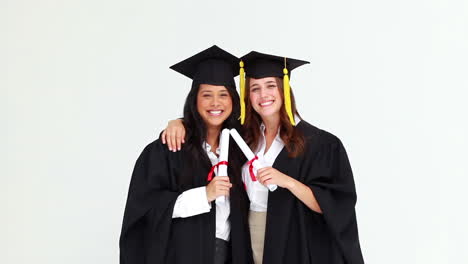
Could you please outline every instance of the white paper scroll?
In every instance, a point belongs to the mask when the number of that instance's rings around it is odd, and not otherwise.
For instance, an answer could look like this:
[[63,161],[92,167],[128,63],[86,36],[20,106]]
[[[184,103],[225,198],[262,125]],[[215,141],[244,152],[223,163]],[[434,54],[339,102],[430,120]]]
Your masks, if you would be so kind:
[[[221,134],[220,143],[220,147],[219,162],[226,161],[228,161],[229,144],[229,140],[230,134],[229,130],[230,129],[224,128]],[[217,169],[217,176],[228,176],[228,166],[223,164],[224,165],[219,165]],[[216,203],[222,203],[226,201],[225,196],[220,196],[216,198]]]
[[[231,129],[230,132],[231,135],[237,144],[249,161],[255,158],[255,155],[239,134],[236,129]],[[252,162],[252,164],[256,171],[264,167],[258,159]],[[268,184],[267,187],[270,191],[274,191],[277,189],[277,185],[273,184]]]

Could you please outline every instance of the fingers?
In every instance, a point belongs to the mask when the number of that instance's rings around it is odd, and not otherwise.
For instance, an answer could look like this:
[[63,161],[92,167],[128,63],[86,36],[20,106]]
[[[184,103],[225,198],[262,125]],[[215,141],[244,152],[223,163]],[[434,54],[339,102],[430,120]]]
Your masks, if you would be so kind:
[[213,180],[215,186],[221,188],[231,188],[232,186],[232,185],[229,180],[229,177],[225,176],[215,176]]
[[229,196],[230,192],[229,189],[225,189],[227,190],[219,190],[216,195],[216,197],[225,196]]
[[185,134],[184,130],[176,129],[172,129],[167,132],[167,139],[168,145],[170,150],[176,152],[176,151],[180,151],[183,143],[185,143],[184,139],[185,135]]
[[262,173],[272,170],[274,170],[274,168],[270,167],[266,167],[258,169],[257,173],[260,173],[258,174]]
[[182,142],[180,141],[182,141],[181,138],[181,133],[182,132],[178,131],[177,130],[175,138],[177,146],[177,150],[180,151]]
[[173,133],[171,129],[166,129],[165,132],[165,140],[168,147],[170,151],[173,151],[174,147],[173,149],[173,144],[171,140],[172,136]]
[[217,176],[213,178],[213,179],[208,185],[207,190],[208,188],[213,195],[210,197],[218,198],[216,197],[223,196],[229,196],[230,190],[232,186],[232,185],[229,181],[229,177],[225,176]]
[[259,179],[260,183],[264,185],[267,185],[267,181],[274,179],[272,177],[268,175],[269,176],[264,176],[263,178]]
[[231,186],[223,186],[219,185],[217,186],[216,187],[216,196],[223,195],[225,195],[229,193],[230,187]]
[[257,178],[261,184],[265,185],[266,186],[270,184],[274,184],[280,187],[287,188],[290,186],[291,181],[291,177],[273,168],[268,168],[258,173]]
[[230,183],[223,182],[216,185],[216,187],[217,189],[222,190],[229,190],[232,186],[232,184]]
[[230,190],[230,189],[232,186],[232,184],[228,182],[224,181],[220,180],[222,181],[218,181],[216,185],[216,197],[223,196],[229,196]]
[[186,133],[185,128],[181,120],[180,119],[176,119],[174,120],[170,120],[166,129],[167,130],[166,137],[166,141],[170,149],[170,150],[175,152],[181,150],[182,144],[185,143],[185,135]]
[[257,178],[261,184],[266,185],[267,183],[265,182],[272,179],[274,175],[274,171],[268,168],[264,168],[260,170],[259,169],[257,176]]
[[166,140],[169,150],[175,152],[177,148],[177,145],[175,143],[176,131],[173,130],[175,129],[169,128],[168,128],[165,130],[166,134]]
[[169,130],[165,129],[162,134],[161,139],[161,140],[163,144],[167,144],[169,150],[175,152],[181,149],[182,142],[183,143],[184,143],[183,139],[181,135],[181,132]]
[[174,144],[174,150],[176,150],[174,151],[179,150],[180,146],[180,142],[178,140],[178,132],[176,129],[173,137],[174,139],[173,138]]
[[213,181],[225,181],[230,182],[230,180],[228,176],[217,176],[215,177],[214,177]]
[[261,170],[259,170],[257,174],[257,178],[260,180],[261,180],[266,176],[270,175],[272,173],[268,170],[259,171]]
[[167,134],[167,138],[166,138],[168,146],[170,151],[173,151],[172,135],[172,130],[169,130]]
[[163,130],[162,137],[161,135],[161,140],[163,144],[166,144],[166,138],[165,140],[166,134],[166,130]]
[[181,148],[183,143],[185,143],[185,129],[181,129],[183,128],[179,129],[177,133],[176,138],[178,149],[179,151]]

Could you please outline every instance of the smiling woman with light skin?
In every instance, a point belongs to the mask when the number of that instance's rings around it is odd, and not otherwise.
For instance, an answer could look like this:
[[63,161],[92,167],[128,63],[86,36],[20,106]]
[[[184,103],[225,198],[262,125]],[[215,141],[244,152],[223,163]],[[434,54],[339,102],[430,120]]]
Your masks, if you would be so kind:
[[[255,52],[243,56],[241,65],[245,65],[245,88],[241,86],[241,103],[245,98],[245,109],[241,108],[242,135],[264,167],[254,174],[249,161],[242,167],[242,175],[250,201],[249,223],[252,247],[255,263],[290,263],[339,264],[348,263],[359,264],[364,263],[360,247],[355,210],[356,194],[353,176],[346,152],[342,143],[337,137],[302,120],[297,111],[294,96],[289,85],[290,71],[309,62]],[[184,131],[180,121],[171,121],[165,134],[171,149],[180,148],[178,138],[184,137]],[[271,192],[265,187],[269,184],[275,184],[280,188]]]
[[[184,150],[176,153],[168,151],[159,139],[148,145],[137,160],[130,185],[120,240],[120,264],[162,263],[179,264],[194,263],[198,264],[253,263],[247,223],[248,198],[242,183],[240,173],[240,159],[234,154],[229,155],[229,165],[228,176],[211,177],[211,172],[219,161],[217,150],[219,145],[220,133],[223,128],[233,128],[238,127],[237,117],[239,113],[239,98],[235,88],[234,78],[238,70],[236,57],[214,46],[170,67],[193,79],[192,87],[187,97],[184,108],[184,119],[187,125],[187,142]],[[225,202],[215,202],[216,197],[227,196]]]
[[[279,87],[282,81],[277,77],[268,77],[260,79],[248,78],[249,87],[248,92],[250,104],[255,112],[261,117],[264,128],[265,149],[263,153],[267,153],[278,133],[280,122],[280,117],[281,109],[284,104],[282,94]],[[266,167],[258,170],[257,178],[262,185],[274,184],[289,190],[300,200],[312,210],[318,213],[322,213],[321,209],[310,188],[295,179],[284,174],[272,167]]]

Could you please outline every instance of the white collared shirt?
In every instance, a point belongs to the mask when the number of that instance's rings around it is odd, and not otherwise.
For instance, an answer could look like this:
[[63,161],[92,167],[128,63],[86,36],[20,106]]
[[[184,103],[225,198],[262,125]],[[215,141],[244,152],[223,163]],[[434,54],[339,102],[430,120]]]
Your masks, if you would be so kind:
[[[176,201],[173,212],[173,218],[183,218],[205,213],[209,212],[211,209],[211,204],[208,202],[206,194],[206,186],[202,187],[194,188],[186,191],[179,195]],[[221,203],[215,202],[216,206],[216,237],[224,240],[229,241],[230,237],[230,223],[228,219],[230,214],[230,207],[229,198],[226,196],[226,201]],[[204,141],[203,146],[211,162],[212,166],[216,165],[219,161],[218,157],[211,151],[211,146]],[[216,152],[219,156],[219,148],[217,148]],[[215,170],[215,175],[217,175],[217,170]]]
[[[258,212],[267,212],[268,196],[269,189],[263,185],[258,181],[252,181],[250,175],[248,162],[242,168],[242,178],[246,186],[247,191],[250,201],[250,210]],[[253,152],[258,156],[258,161],[265,167],[272,167],[276,159],[284,147],[284,143],[280,136],[280,127],[270,147],[265,154],[266,140],[264,132],[265,130],[265,125],[262,123],[260,127],[261,133],[261,137],[258,149]],[[296,125],[300,122],[300,118],[297,116],[295,116]],[[255,176],[258,172],[253,168]]]

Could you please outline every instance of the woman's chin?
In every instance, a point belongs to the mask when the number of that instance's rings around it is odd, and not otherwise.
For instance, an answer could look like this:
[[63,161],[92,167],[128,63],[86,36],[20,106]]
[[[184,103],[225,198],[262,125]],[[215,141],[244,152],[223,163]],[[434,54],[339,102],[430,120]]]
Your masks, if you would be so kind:
[[223,123],[227,118],[219,117],[210,117],[204,120],[206,125],[209,128],[221,127]]
[[279,115],[279,110],[271,109],[262,109],[262,110],[257,112],[260,116],[262,119],[274,117]]

